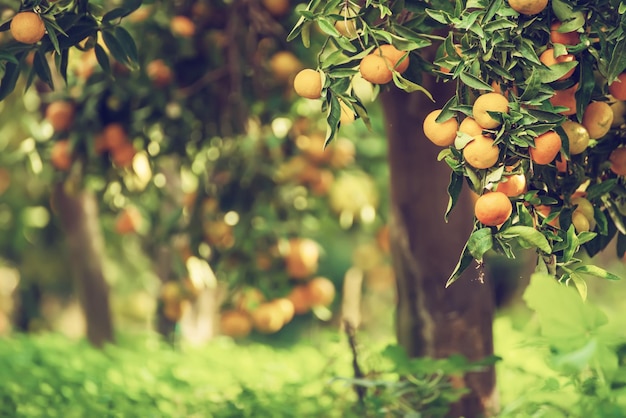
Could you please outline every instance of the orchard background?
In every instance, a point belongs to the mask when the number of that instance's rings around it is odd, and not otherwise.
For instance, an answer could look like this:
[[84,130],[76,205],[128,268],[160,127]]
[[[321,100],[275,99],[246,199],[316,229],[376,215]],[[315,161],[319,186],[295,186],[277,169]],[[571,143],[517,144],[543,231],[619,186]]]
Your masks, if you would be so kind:
[[70,416],[229,416],[626,417],[626,381],[622,259],[626,250],[624,214],[626,60],[622,1],[366,1],[210,0],[160,1],[4,0],[0,2],[0,415],[9,417]]

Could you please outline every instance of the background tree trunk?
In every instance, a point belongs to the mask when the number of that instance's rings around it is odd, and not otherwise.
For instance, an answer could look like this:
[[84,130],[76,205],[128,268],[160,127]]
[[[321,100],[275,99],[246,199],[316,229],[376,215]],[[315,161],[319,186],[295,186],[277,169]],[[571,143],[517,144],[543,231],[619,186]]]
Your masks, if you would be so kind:
[[105,343],[113,341],[113,327],[109,302],[109,290],[103,274],[103,265],[104,245],[98,218],[98,203],[94,194],[83,190],[69,194],[64,183],[58,183],[54,191],[54,198],[55,208],[66,236],[67,250],[67,256],[76,284],[80,300],[86,319],[88,340],[95,346],[100,347]]
[[[433,104],[421,93],[407,94],[393,87],[382,95],[389,145],[389,160],[391,171],[391,207],[390,234],[392,257],[397,280],[398,299],[397,316],[397,336],[400,344],[406,348],[410,356],[446,357],[457,352],[474,361],[493,354],[492,325],[494,307],[491,287],[476,280],[477,272],[471,270],[449,288],[445,288],[446,281],[456,265],[464,244],[471,231],[471,204],[468,193],[462,196],[448,223],[443,218],[448,200],[446,192],[451,170],[444,162],[437,161],[437,155],[440,150],[423,136],[422,123],[426,115],[435,108],[441,108],[453,93],[454,83],[438,84],[431,78],[424,78],[423,84],[438,100]],[[496,408],[495,373],[492,368],[484,372],[466,375],[465,384],[472,392],[451,408],[450,416],[478,417],[488,415]]]

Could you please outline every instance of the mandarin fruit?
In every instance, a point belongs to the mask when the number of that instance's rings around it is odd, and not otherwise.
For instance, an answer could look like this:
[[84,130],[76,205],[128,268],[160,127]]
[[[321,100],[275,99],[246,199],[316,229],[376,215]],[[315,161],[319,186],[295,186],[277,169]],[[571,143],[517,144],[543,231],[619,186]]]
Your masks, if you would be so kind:
[[322,85],[322,80],[321,75],[318,71],[311,69],[302,69],[295,77],[293,85],[294,85],[294,89],[299,96],[310,99],[318,99],[321,97]]
[[495,191],[493,192],[488,192],[480,196],[476,201],[474,208],[474,212],[477,220],[487,226],[497,226],[502,224],[512,215],[512,204],[508,197],[502,192]]
[[561,137],[555,131],[549,131],[536,137],[534,141],[535,146],[529,148],[531,160],[537,164],[543,165],[548,164],[554,160],[561,149],[562,145]]
[[424,135],[432,142],[436,145],[444,147],[452,145],[454,143],[459,126],[457,120],[453,117],[443,122],[437,122],[436,119],[441,113],[441,109],[437,109],[429,113],[424,120],[423,127]]
[[493,129],[498,127],[501,123],[492,117],[488,112],[495,112],[508,113],[509,109],[509,103],[507,98],[501,94],[493,92],[486,93],[479,96],[474,103],[472,113],[474,118],[479,125],[486,129]]
[[500,151],[498,146],[494,144],[494,140],[483,135],[478,135],[463,148],[463,155],[466,162],[471,166],[478,169],[484,169],[492,167],[497,163]]

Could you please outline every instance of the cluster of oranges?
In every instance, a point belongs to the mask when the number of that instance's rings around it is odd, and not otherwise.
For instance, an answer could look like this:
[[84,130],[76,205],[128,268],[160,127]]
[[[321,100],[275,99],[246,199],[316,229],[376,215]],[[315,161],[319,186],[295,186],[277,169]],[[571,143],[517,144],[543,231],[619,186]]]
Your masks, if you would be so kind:
[[314,306],[328,306],[333,302],[335,295],[335,288],[333,282],[324,277],[316,277],[303,284],[295,286],[287,296],[272,299],[268,301],[260,290],[254,287],[241,289],[233,295],[232,307],[224,310],[220,313],[220,333],[234,338],[243,338],[249,335],[253,329],[261,333],[270,334],[278,332],[297,315],[306,313]]
[[[561,22],[555,21],[550,26],[550,44],[540,51],[539,60],[546,67],[564,63],[573,63],[569,69],[561,67],[565,73],[556,80],[554,93],[549,99],[555,114],[562,116],[562,120],[554,124],[553,128],[539,132],[528,147],[515,147],[507,142],[507,132],[502,132],[502,125],[516,98],[508,97],[518,93],[516,85],[503,92],[498,83],[492,83],[493,91],[476,95],[469,114],[459,123],[457,113],[438,109],[427,115],[423,122],[424,135],[437,146],[454,148],[461,151],[462,158],[460,162],[471,169],[494,171],[506,164],[501,179],[490,184],[485,183],[475,202],[475,217],[484,226],[500,226],[510,218],[513,212],[512,199],[518,198],[528,191],[527,176],[532,175],[533,166],[554,166],[558,174],[565,177],[571,172],[570,159],[586,152],[591,144],[607,135],[614,124],[614,110],[610,102],[626,100],[626,74],[620,75],[617,80],[608,86],[609,98],[596,96],[583,106],[582,115],[577,115],[580,106],[576,94],[580,84],[572,79],[578,64],[576,53],[569,53],[567,49],[580,44],[580,32],[562,32]],[[578,232],[593,230],[596,226],[593,204],[585,198],[584,185],[580,184],[580,189],[569,198],[567,204],[574,208],[571,221]],[[543,12],[548,1],[510,1],[509,5],[521,14],[533,15]],[[626,149],[619,147],[610,154],[611,171],[619,175],[626,175]],[[535,211],[542,219],[559,209],[537,204]],[[558,220],[551,215],[549,225],[558,226]],[[520,164],[525,160],[531,164]],[[556,51],[566,52],[558,55]]]

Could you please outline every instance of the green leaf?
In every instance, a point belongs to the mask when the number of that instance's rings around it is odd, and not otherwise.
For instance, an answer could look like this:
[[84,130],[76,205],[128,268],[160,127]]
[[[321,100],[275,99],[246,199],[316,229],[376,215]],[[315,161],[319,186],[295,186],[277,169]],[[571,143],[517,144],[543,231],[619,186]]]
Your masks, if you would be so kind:
[[120,42],[130,62],[134,64],[138,62],[138,54],[137,47],[133,38],[127,30],[120,26],[117,26],[114,31],[117,38]]
[[467,243],[467,248],[470,253],[477,261],[481,262],[483,257],[485,253],[493,248],[493,241],[492,232],[490,228],[482,228],[473,232],[470,236]]
[[33,63],[33,67],[35,72],[40,79],[47,84],[50,88],[54,89],[54,86],[51,73],[49,64],[43,52],[39,50],[35,54]]
[[531,280],[524,293],[523,298],[529,308],[536,312],[541,328],[541,333],[552,345],[564,350],[575,350],[585,345],[589,339],[589,334],[596,331],[608,322],[607,316],[595,306],[583,302],[579,295],[571,288],[558,283],[551,275],[547,274],[536,273],[531,276]]
[[330,100],[327,119],[327,133],[325,141],[324,148],[325,148],[331,143],[335,136],[337,131],[340,119],[341,113],[341,106],[337,97],[334,94],[330,95]]
[[451,175],[450,181],[447,190],[449,198],[448,205],[444,217],[444,218],[447,223],[449,215],[456,204],[459,196],[461,192],[464,181],[464,176],[460,174],[453,171]]
[[[0,82],[0,101],[7,97],[10,93],[14,91],[20,72],[20,65],[12,62],[6,62],[4,74]],[[16,57],[20,62],[23,57],[25,53],[20,53],[20,56]]]
[[529,244],[548,254],[552,252],[551,247],[548,241],[543,234],[534,228],[527,226],[518,225],[512,226],[499,233],[502,238],[519,238],[525,241]]
[[622,279],[618,276],[605,270],[604,269],[594,265],[584,265],[578,267],[574,270],[576,273],[585,274],[604,279],[608,280],[617,281]]
[[396,71],[394,69],[393,74],[393,80],[395,85],[399,88],[409,93],[419,91],[425,94],[430,100],[434,102],[434,98],[432,96],[430,92],[423,87],[404,78]]
[[106,74],[111,74],[111,68],[110,64],[109,57],[104,49],[100,44],[96,44],[94,47],[95,51],[95,54],[98,62],[101,67]]
[[572,281],[580,295],[581,299],[586,302],[588,292],[587,285],[586,281],[579,275],[574,273],[569,276],[567,280]]
[[341,33],[335,28],[333,23],[328,19],[322,16],[317,19],[317,22],[321,30],[325,33],[330,36],[337,37],[342,37]]
[[102,36],[105,44],[109,49],[112,56],[118,61],[125,64],[129,64],[130,63],[128,55],[125,49],[112,31],[108,30],[102,31]]
[[460,77],[461,81],[466,85],[470,87],[478,90],[482,90],[493,91],[493,89],[491,86],[472,74],[465,72],[461,72]]
[[453,284],[457,280],[458,280],[464,271],[470,266],[474,259],[470,252],[469,253],[467,242],[464,247],[459,260],[452,273],[448,279],[445,286],[446,288]]

